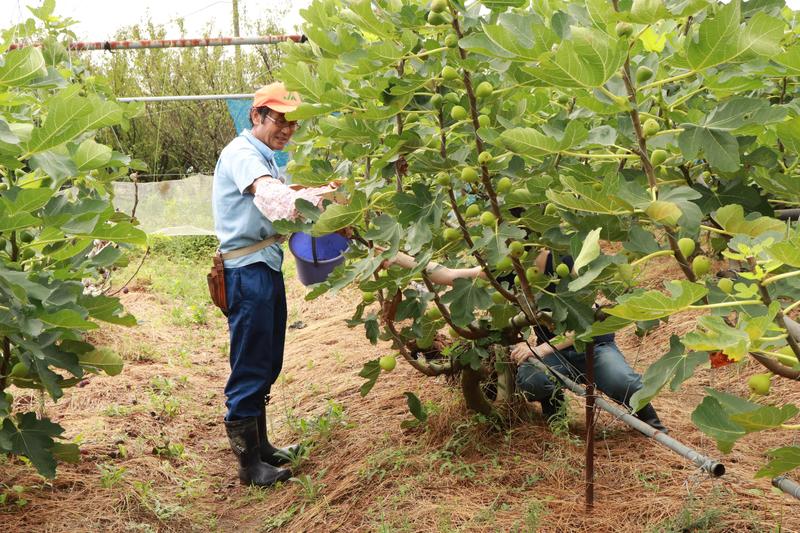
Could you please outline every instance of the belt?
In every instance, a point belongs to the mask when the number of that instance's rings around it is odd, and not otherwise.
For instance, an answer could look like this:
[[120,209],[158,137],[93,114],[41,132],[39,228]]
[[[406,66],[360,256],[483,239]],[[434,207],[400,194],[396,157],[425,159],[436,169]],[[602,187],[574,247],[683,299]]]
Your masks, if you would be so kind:
[[257,243],[241,248],[224,253],[220,253],[223,260],[231,260],[246,256],[281,241],[283,237],[280,235],[274,235],[266,239]]

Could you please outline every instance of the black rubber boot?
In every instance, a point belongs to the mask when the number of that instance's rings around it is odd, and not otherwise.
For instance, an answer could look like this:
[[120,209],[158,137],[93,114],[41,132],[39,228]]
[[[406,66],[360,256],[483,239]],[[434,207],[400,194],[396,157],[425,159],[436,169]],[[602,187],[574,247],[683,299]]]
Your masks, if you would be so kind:
[[260,460],[276,467],[289,463],[288,456],[296,455],[300,450],[300,445],[292,445],[281,448],[277,448],[271,445],[268,438],[268,431],[266,415],[266,410],[258,418],[259,445],[260,453]]
[[664,433],[668,433],[668,429],[661,422],[655,410],[650,403],[634,414],[634,416],[657,430]]
[[566,400],[562,389],[558,389],[546,400],[540,402],[541,404],[543,417],[548,421],[554,416],[557,415],[562,404]]
[[257,416],[234,421],[225,421],[226,430],[230,445],[239,462],[239,479],[241,483],[246,485],[269,486],[279,481],[287,481],[291,476],[291,470],[278,468],[262,461],[260,457],[259,434]]

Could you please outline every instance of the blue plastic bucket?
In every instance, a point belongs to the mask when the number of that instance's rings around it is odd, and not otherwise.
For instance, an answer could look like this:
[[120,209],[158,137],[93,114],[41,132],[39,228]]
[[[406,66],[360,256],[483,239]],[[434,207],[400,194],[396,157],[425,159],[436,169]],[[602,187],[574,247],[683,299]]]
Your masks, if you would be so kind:
[[341,235],[334,233],[317,237],[313,237],[305,233],[299,232],[291,235],[289,242],[289,249],[295,258],[298,278],[303,285],[307,286],[325,281],[334,268],[344,261],[344,253],[349,247],[348,239]]

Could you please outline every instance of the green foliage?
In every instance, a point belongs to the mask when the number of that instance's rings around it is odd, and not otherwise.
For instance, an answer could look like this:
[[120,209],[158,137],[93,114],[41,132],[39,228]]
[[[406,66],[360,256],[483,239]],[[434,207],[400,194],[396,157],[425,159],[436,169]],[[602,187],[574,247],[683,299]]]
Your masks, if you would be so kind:
[[[229,47],[202,47],[121,51],[104,56],[95,56],[97,60],[91,66],[91,72],[104,80],[112,94],[126,97],[250,93],[273,80],[273,73],[281,64],[281,55],[275,45],[244,46],[241,53],[236,53]],[[192,101],[137,104],[141,112],[126,128],[116,126],[101,136],[104,142],[113,146],[123,146],[133,157],[146,163],[151,174],[189,174],[193,171],[212,174],[221,149],[236,135],[225,101]],[[258,18],[242,17],[242,35],[274,35],[283,33],[277,22],[284,13],[271,9],[266,15],[260,12]],[[115,40],[164,39],[168,29],[149,20],[117,31]],[[183,20],[176,21],[181,37],[196,37],[186,35]],[[205,31],[209,37],[214,28],[210,25]]]
[[109,270],[126,263],[125,248],[145,245],[146,237],[126,214],[113,211],[109,182],[127,174],[130,158],[94,140],[99,129],[127,124],[136,110],[117,104],[100,79],[87,77],[83,64],[66,55],[67,23],[52,15],[53,3],[48,1],[40,8],[31,10],[39,20],[30,19],[5,34],[18,40],[43,40],[44,46],[7,50],[8,40],[0,48],[0,182],[3,192],[0,202],[0,398],[0,452],[25,456],[43,476],[54,477],[57,460],[77,461],[77,446],[62,440],[63,427],[29,412],[14,412],[12,395],[6,393],[10,386],[44,390],[56,401],[63,395],[63,389],[79,382],[87,372],[115,375],[122,371],[122,359],[112,351],[90,345],[83,333],[98,327],[97,321],[132,326],[136,320],[125,312],[118,299],[103,294]]
[[[774,217],[775,207],[795,206],[800,195],[800,114],[793,76],[800,74],[800,51],[796,14],[779,2],[648,1],[614,2],[480,2],[469,7],[453,1],[453,25],[427,24],[428,5],[416,0],[360,2],[315,0],[305,14],[309,44],[284,46],[285,65],[279,76],[305,100],[293,117],[308,120],[298,137],[294,169],[299,180],[309,184],[344,176],[351,203],[328,205],[311,230],[319,234],[350,226],[361,239],[352,242],[348,262],[312,291],[309,298],[356,283],[386,303],[382,314],[364,317],[361,305],[351,324],[364,323],[371,339],[391,339],[400,352],[435,333],[423,311],[434,296],[449,310],[433,327],[455,327],[459,347],[442,351],[450,357],[440,362],[407,357],[416,368],[431,376],[468,366],[492,374],[491,345],[509,341],[502,333],[530,333],[523,327],[509,327],[509,318],[552,319],[557,334],[576,331],[580,343],[635,323],[643,330],[689,310],[703,310],[696,329],[672,340],[663,358],[648,371],[635,405],[644,405],[668,385],[675,390],[714,352],[739,361],[757,353],[791,369],[800,355],[798,345],[788,347],[782,314],[798,300],[798,229]],[[786,422],[797,409],[777,398],[774,405],[738,405],[711,391],[692,418],[727,451],[741,435],[764,429],[797,430]],[[458,279],[452,288],[432,286],[434,295],[414,285],[430,260],[452,267],[480,266],[485,280]],[[715,266],[701,250],[689,265],[683,262],[691,244],[710,242],[728,259],[745,265],[726,293],[718,288],[710,269]],[[535,258],[545,249],[576,258],[574,276],[546,277],[534,267]],[[650,260],[681,261],[678,279],[664,279],[663,287],[640,287]],[[418,268],[378,273],[382,261],[401,249],[417,257]],[[593,305],[601,294],[609,303],[606,320],[597,320]],[[365,366],[368,389],[379,374]]]

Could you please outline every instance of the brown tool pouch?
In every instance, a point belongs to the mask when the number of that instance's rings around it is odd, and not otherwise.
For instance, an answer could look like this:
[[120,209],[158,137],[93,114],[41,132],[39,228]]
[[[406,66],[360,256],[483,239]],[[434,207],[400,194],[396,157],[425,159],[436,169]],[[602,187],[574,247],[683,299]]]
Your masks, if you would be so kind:
[[213,261],[211,269],[207,276],[207,280],[211,299],[214,304],[221,310],[224,315],[228,315],[223,259],[221,254],[218,250],[213,258]]

